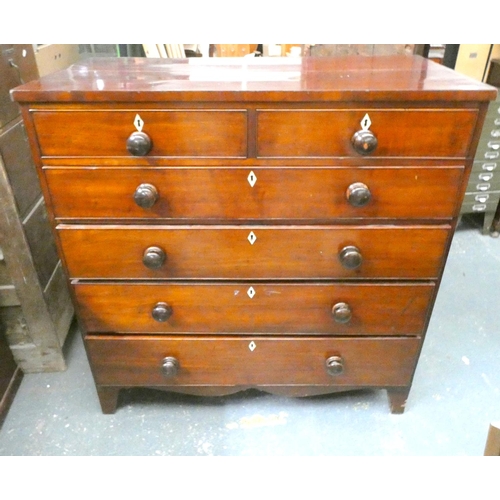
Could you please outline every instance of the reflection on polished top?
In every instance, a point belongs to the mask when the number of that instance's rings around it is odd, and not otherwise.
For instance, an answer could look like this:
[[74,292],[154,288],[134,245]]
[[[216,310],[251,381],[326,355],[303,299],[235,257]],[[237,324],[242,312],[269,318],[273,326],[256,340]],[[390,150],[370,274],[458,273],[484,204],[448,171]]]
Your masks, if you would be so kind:
[[177,59],[121,58],[106,58],[90,59],[17,88],[13,92],[16,101],[109,101],[111,94],[114,101],[189,101],[198,100],[221,101],[264,100],[308,101],[318,98],[336,100],[394,100],[404,98],[421,101],[432,100],[458,100],[469,99],[488,100],[495,96],[496,89],[421,57],[400,55],[367,57],[357,56],[329,58],[199,58]]

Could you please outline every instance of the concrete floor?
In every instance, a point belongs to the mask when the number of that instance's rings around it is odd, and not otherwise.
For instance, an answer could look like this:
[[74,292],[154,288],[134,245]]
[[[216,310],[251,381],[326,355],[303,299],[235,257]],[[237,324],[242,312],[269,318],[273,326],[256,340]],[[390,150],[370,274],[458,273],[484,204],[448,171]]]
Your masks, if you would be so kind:
[[489,423],[500,419],[500,240],[480,234],[481,219],[467,216],[462,218],[456,233],[405,413],[401,415],[390,415],[385,391],[364,391],[305,399],[292,399],[251,391],[221,398],[200,398],[143,390],[123,391],[119,408],[114,415],[102,415],[79,333],[75,327],[66,344],[68,368],[65,373],[26,374],[0,433],[0,455],[159,456],[453,456],[479,456],[483,454]]

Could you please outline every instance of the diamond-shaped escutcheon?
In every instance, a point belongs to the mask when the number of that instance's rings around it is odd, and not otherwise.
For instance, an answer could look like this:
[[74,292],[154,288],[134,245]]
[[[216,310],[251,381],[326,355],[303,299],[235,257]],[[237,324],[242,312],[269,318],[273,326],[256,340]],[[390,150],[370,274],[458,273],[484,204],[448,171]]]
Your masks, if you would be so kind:
[[251,231],[248,236],[247,238],[251,245],[253,245],[257,239],[257,238],[253,231]]
[[252,299],[255,295],[256,293],[254,289],[252,288],[254,287],[250,287],[247,291],[247,295]]
[[141,132],[144,125],[144,123],[139,114],[136,114],[135,118],[134,119],[134,125],[138,132]]
[[255,187],[254,186],[257,180],[257,178],[256,174],[252,171],[251,171],[248,176],[247,179],[251,187]]
[[363,118],[360,123],[362,128],[362,130],[367,130],[370,128],[371,124],[371,120],[367,112]]

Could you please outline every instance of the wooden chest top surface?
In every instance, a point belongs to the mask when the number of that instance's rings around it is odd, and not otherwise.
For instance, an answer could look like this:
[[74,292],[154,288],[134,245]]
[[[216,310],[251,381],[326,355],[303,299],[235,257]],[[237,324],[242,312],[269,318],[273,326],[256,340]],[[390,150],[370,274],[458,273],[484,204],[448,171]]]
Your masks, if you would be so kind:
[[117,102],[178,101],[307,101],[350,101],[397,100],[430,101],[491,100],[496,94],[496,88],[481,83],[421,57],[414,56],[353,57],[324,58],[194,58],[184,59],[106,58],[90,59],[17,88],[12,93],[14,100],[21,102],[37,101],[42,102],[113,101]]

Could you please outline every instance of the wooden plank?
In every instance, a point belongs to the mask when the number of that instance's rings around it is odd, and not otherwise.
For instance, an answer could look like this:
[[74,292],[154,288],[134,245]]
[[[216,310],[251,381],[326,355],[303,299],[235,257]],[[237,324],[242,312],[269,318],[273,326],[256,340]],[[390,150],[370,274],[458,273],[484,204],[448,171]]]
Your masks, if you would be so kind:
[[62,267],[61,261],[56,267],[44,291],[44,297],[48,306],[48,310],[54,325],[54,330],[62,347],[68,334],[74,315],[74,309],[68,287],[67,279]]
[[65,363],[60,342],[54,331],[54,326],[49,314],[41,286],[21,220],[15,206],[13,193],[7,178],[3,162],[0,156],[0,229],[11,236],[2,245],[2,249],[9,268],[10,275],[20,301],[26,328],[22,339],[9,338],[9,342],[18,363],[25,371],[59,371],[65,369]]
[[23,222],[23,226],[26,239],[40,283],[41,288],[44,289],[53,273],[59,259],[45,205],[42,196],[38,202],[27,217]]
[[9,122],[9,125],[0,130],[0,151],[9,182],[13,191],[16,205],[21,217],[24,217],[28,211],[41,196],[41,192],[38,178],[33,160],[30,151],[29,146],[21,116]]

